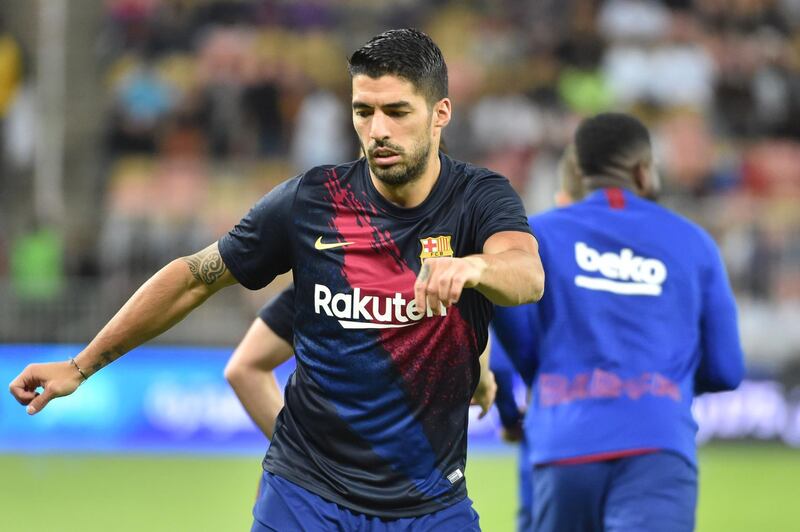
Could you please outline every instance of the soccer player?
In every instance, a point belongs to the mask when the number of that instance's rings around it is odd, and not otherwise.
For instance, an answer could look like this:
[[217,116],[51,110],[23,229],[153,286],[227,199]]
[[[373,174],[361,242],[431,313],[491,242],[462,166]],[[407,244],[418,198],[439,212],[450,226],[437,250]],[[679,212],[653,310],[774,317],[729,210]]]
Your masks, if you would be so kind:
[[[528,461],[528,447],[522,422],[522,415],[513,392],[514,375],[518,374],[527,388],[530,389],[535,371],[532,359],[516,360],[522,364],[516,368],[501,343],[496,340],[492,327],[490,328],[491,350],[490,366],[496,381],[496,395],[495,399],[502,427],[502,438],[507,441],[520,444],[518,463],[518,492],[517,529],[523,531],[532,529],[533,487],[532,469]],[[555,206],[564,207],[584,198],[583,178],[577,163],[574,144],[570,143],[565,149],[558,166],[558,174],[559,188],[554,197]]]
[[72,393],[82,381],[129,350],[169,328],[219,289],[237,283],[258,290],[291,268],[295,285],[294,349],[298,367],[286,388],[285,399],[265,461],[265,488],[255,505],[253,530],[323,530],[335,525],[343,529],[477,530],[479,522],[465,489],[466,424],[470,398],[478,381],[479,355],[485,346],[492,304],[515,305],[539,300],[544,289],[544,272],[520,201],[506,179],[490,171],[454,160],[439,152],[441,134],[451,117],[451,103],[447,95],[447,69],[440,50],[428,36],[414,29],[390,30],[371,39],[350,56],[353,123],[366,157],[353,162],[314,168],[281,184],[261,199],[233,230],[197,254],[173,261],[144,284],[82,352],[68,362],[29,366],[11,384],[12,394],[34,414],[53,398]]
[[699,227],[645,198],[655,198],[659,188],[648,131],[639,121],[629,115],[608,113],[582,121],[575,135],[576,154],[588,194],[583,201],[530,218],[531,227],[540,240],[542,260],[548,274],[549,290],[539,304],[516,308],[498,308],[494,326],[498,337],[515,360],[535,367],[532,397],[526,413],[525,428],[533,471],[534,526],[536,531],[644,530],[677,532],[693,530],[697,494],[696,425],[689,408],[697,392],[735,389],[743,375],[743,357],[738,334],[735,303],[718,250],[710,236]]

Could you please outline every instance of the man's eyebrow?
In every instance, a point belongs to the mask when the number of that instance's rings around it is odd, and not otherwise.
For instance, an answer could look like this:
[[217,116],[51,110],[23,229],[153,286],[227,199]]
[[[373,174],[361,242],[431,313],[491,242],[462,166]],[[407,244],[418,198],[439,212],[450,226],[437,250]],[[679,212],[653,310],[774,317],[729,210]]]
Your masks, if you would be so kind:
[[[409,101],[402,101],[393,102],[381,105],[380,108],[394,110],[402,108],[408,108],[412,106]],[[352,102],[353,109],[370,109],[374,107],[363,102],[357,100]]]

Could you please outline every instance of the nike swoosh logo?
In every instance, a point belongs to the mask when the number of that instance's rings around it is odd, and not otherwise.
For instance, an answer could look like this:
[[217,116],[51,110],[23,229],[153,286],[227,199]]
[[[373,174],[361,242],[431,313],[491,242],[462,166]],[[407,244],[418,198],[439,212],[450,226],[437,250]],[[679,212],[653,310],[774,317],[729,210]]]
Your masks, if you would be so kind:
[[326,250],[333,249],[350,245],[351,245],[355,242],[345,242],[323,243],[321,235],[316,241],[314,245],[315,249],[320,250]]

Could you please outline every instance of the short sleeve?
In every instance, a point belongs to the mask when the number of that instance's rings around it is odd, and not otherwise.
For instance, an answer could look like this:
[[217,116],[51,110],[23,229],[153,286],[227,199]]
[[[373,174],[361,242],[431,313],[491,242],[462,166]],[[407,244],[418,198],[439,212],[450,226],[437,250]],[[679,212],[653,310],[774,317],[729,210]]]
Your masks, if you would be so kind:
[[291,212],[301,177],[296,177],[281,184],[265,195],[233,229],[219,240],[218,245],[221,256],[225,264],[239,283],[248,288],[254,290],[262,288],[268,284],[278,275],[288,271],[292,264],[292,221]]
[[494,234],[503,231],[517,231],[531,233],[523,205],[520,198],[505,177],[495,174],[489,174],[477,178],[471,184],[465,197],[472,221],[476,248],[482,250],[486,240]]
[[261,320],[281,338],[291,345],[293,344],[293,334],[295,310],[294,303],[295,292],[293,286],[290,286],[269,302],[259,311],[259,316]]

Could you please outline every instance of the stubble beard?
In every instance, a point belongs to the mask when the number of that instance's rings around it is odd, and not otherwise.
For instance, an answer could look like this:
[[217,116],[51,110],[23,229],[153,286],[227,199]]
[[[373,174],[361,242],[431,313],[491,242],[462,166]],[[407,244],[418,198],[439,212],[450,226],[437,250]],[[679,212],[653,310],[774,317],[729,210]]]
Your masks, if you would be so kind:
[[[428,160],[431,150],[432,143],[424,141],[416,145],[410,156],[403,161],[387,167],[377,165],[371,155],[367,155],[367,160],[372,173],[376,178],[389,187],[398,187],[413,182],[420,178],[427,168]],[[396,149],[390,145],[382,144],[372,147],[388,147]],[[406,152],[399,152],[402,156]],[[365,150],[365,153],[371,153]]]

